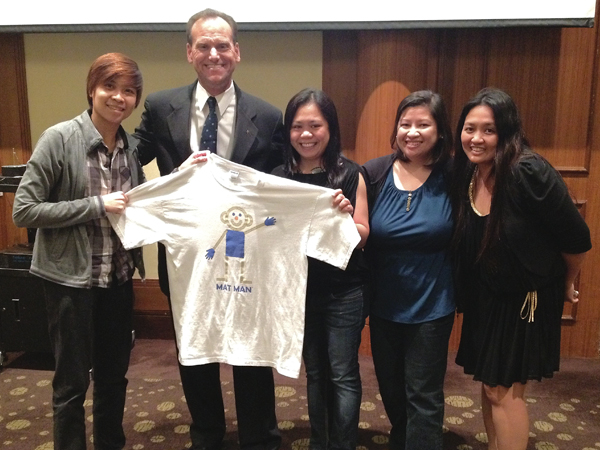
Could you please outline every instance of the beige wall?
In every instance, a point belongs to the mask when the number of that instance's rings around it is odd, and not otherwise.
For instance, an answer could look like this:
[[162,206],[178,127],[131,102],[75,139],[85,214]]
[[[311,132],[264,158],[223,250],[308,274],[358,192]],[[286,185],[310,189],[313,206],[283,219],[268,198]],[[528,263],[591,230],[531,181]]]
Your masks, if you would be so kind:
[[[185,33],[158,32],[154,33],[87,33],[31,34],[25,35],[26,68],[32,141],[34,145],[43,131],[55,123],[72,118],[87,108],[85,81],[90,64],[98,55],[116,51],[124,53],[136,60],[144,76],[144,97],[139,107],[124,123],[125,130],[132,132],[139,123],[145,95],[155,91],[190,84],[195,78],[195,73],[186,61],[185,48]],[[268,101],[283,110],[291,96],[304,87],[322,87],[322,36],[320,32],[240,32],[239,37],[242,61],[236,70],[234,78],[241,88]],[[148,279],[157,278],[155,247],[151,246],[144,250]],[[147,178],[153,178],[159,175],[156,167],[153,163],[145,167]]]

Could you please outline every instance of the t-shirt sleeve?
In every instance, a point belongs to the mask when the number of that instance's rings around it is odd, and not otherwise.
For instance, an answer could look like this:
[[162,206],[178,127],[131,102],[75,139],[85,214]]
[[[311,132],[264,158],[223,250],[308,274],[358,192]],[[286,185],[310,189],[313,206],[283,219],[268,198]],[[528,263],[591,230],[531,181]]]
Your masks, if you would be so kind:
[[591,248],[590,230],[576,207],[560,174],[544,159],[536,155],[520,162],[517,168],[516,177],[523,208],[537,218],[550,236],[557,249],[561,252],[574,254],[586,252]]
[[328,190],[317,197],[310,224],[307,246],[307,256],[314,258],[345,270],[353,251],[360,241],[360,237],[355,224],[350,214],[341,212],[332,206],[332,191]]
[[156,179],[139,186],[128,192],[128,196],[129,200],[124,212],[120,214],[108,213],[107,216],[113,228],[121,240],[125,249],[129,249],[158,242],[166,239],[166,228],[163,209],[163,197],[156,185],[161,179]]

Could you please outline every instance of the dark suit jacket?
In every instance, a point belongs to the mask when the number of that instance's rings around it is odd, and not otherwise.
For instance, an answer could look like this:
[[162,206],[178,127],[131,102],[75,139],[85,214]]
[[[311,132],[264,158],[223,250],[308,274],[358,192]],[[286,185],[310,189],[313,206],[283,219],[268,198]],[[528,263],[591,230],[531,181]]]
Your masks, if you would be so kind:
[[[136,129],[134,135],[141,142],[138,146],[141,164],[145,165],[156,158],[161,175],[169,174],[191,154],[190,143],[190,112],[193,93],[197,82],[187,86],[153,93],[147,97],[140,126]],[[268,173],[282,162],[283,129],[282,114],[277,108],[262,100],[240,90],[238,86],[234,84],[236,96],[236,119],[234,135],[234,145],[231,161]]]
[[[140,142],[138,146],[139,157],[142,165],[146,165],[155,158],[161,175],[169,174],[191,155],[190,140],[191,117],[190,113],[196,81],[191,85],[150,94],[147,98],[140,126],[136,129],[134,135]],[[263,100],[242,91],[234,84],[236,96],[236,121],[234,127],[234,144],[231,161],[268,173],[283,162],[283,123],[281,111]],[[162,292],[169,296],[164,245],[159,245],[159,280]]]

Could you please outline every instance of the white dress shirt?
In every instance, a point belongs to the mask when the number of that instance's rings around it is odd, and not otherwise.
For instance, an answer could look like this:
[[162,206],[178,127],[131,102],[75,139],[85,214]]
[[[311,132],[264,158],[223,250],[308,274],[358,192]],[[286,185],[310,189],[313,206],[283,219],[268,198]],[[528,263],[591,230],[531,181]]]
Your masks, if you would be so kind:
[[[217,139],[217,154],[222,157],[229,160],[232,154],[234,142],[234,132],[236,99],[234,86],[232,82],[229,88],[215,97],[217,101],[217,110],[216,112],[218,120]],[[194,100],[191,105],[191,121],[190,144],[192,152],[200,150],[199,145],[204,123],[209,111],[207,100],[210,95],[206,91],[198,82],[195,89]]]

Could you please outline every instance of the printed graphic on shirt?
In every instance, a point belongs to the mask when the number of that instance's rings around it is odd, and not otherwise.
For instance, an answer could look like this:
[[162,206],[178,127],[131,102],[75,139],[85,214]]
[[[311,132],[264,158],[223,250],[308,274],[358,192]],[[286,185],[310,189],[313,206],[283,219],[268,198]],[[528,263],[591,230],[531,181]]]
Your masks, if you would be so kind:
[[214,258],[217,249],[225,237],[224,271],[224,275],[217,278],[217,281],[229,281],[229,268],[230,258],[235,258],[239,259],[239,270],[240,274],[239,281],[242,284],[250,284],[253,282],[245,278],[245,238],[247,234],[256,230],[264,226],[271,226],[275,225],[276,221],[275,217],[268,217],[261,223],[253,227],[254,220],[252,216],[245,211],[242,207],[234,206],[222,213],[220,218],[227,228],[221,235],[213,247],[206,251],[206,259],[210,261]]

